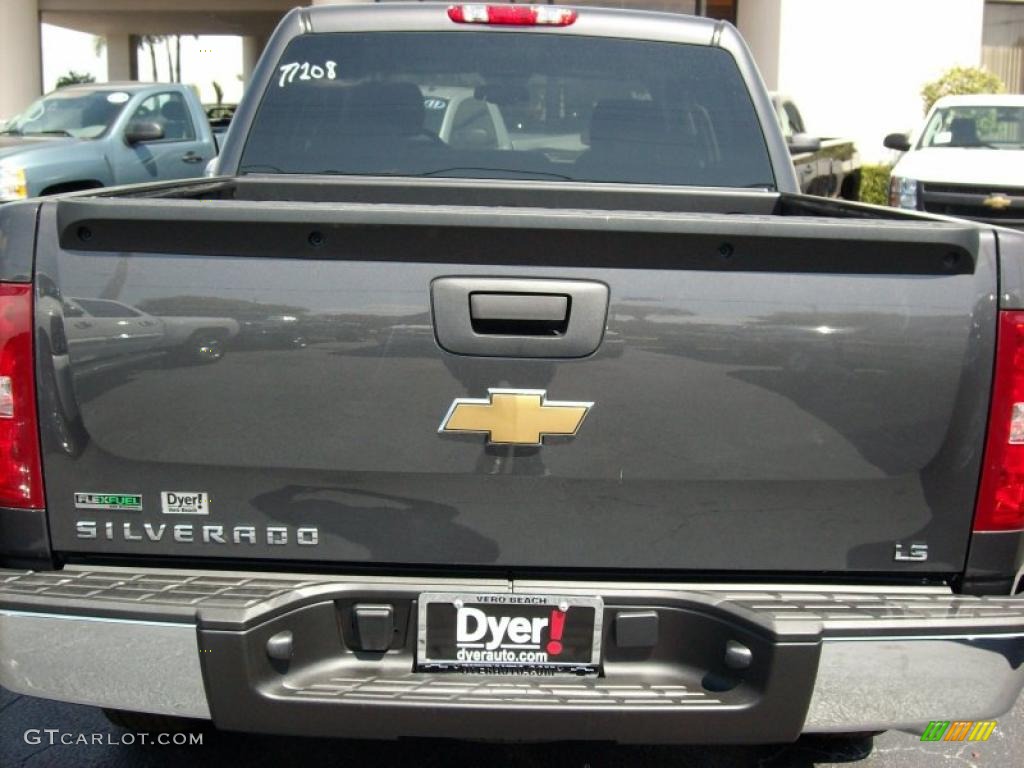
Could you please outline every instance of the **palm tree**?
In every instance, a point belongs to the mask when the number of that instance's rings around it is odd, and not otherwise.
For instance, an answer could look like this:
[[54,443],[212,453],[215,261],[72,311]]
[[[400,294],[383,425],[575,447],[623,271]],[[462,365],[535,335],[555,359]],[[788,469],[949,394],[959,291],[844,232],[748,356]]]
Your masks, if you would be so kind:
[[154,82],[159,80],[157,68],[156,51],[155,49],[156,45],[164,40],[164,36],[156,35],[142,35],[140,38],[141,42],[149,51],[152,69],[152,75]]
[[175,72],[174,62],[171,49],[171,35],[163,37],[167,59],[168,67],[168,80],[172,81],[176,80],[174,76]]

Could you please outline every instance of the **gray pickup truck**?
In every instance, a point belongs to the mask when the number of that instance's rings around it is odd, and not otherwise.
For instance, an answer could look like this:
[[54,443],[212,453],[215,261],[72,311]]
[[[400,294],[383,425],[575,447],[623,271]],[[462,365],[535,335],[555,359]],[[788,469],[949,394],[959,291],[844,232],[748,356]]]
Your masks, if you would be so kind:
[[80,84],[59,89],[34,102],[24,112],[0,124],[0,203],[34,196],[144,182],[199,177],[217,153],[216,140],[204,110],[192,88],[178,83],[134,83]]
[[[434,736],[525,740],[592,739],[650,743],[791,741],[806,732],[852,733],[994,718],[1012,707],[1024,682],[1024,601],[1020,592],[1024,517],[1024,241],[1021,234],[987,225],[801,195],[771,103],[746,46],[730,24],[683,16],[548,6],[386,4],[293,10],[276,29],[232,124],[215,178],[71,194],[0,207],[0,684],[15,692],[100,706],[137,727],[153,715],[209,719],[226,730],[365,737]],[[148,316],[234,319],[241,330],[214,364],[187,365],[135,350],[129,333],[118,365],[99,369],[73,344],[68,306],[113,300]],[[452,146],[427,125],[424,91],[461,87],[498,109],[510,135],[505,147]],[[273,328],[303,344],[244,344],[245,328]]]

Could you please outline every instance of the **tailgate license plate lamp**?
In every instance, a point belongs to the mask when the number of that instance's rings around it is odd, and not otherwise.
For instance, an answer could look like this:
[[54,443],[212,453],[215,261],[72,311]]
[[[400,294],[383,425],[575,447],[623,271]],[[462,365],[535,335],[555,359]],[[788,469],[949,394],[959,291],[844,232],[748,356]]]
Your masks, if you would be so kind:
[[596,674],[600,668],[603,616],[602,598],[590,597],[513,594],[472,594],[426,593],[419,596],[417,668],[424,671],[499,672]]

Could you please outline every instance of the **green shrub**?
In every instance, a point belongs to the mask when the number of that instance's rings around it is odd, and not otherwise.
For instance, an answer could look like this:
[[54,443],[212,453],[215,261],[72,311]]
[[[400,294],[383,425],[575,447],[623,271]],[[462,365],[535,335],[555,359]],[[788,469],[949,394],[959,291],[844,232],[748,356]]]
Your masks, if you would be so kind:
[[963,95],[997,93],[1004,93],[1006,89],[1004,84],[999,77],[982,68],[960,67],[953,67],[945,72],[940,78],[925,85],[921,92],[924,105],[924,112],[927,113],[939,98],[949,95]]
[[56,88],[62,88],[70,85],[90,83],[96,82],[94,76],[88,73],[82,73],[72,70],[70,70],[56,80]]
[[892,169],[892,165],[882,164],[873,165],[865,164],[860,167],[859,201],[879,205],[887,205],[889,197],[888,193],[890,174]]

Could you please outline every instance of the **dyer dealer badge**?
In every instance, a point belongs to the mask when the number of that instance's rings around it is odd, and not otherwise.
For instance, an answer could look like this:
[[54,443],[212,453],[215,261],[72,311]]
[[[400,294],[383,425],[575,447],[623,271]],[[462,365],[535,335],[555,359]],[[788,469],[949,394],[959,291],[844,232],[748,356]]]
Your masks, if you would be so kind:
[[521,672],[540,670],[572,672],[578,674],[596,673],[600,665],[603,612],[603,600],[597,597],[559,596],[528,594],[463,594],[425,593],[419,599],[417,667],[426,670]]

